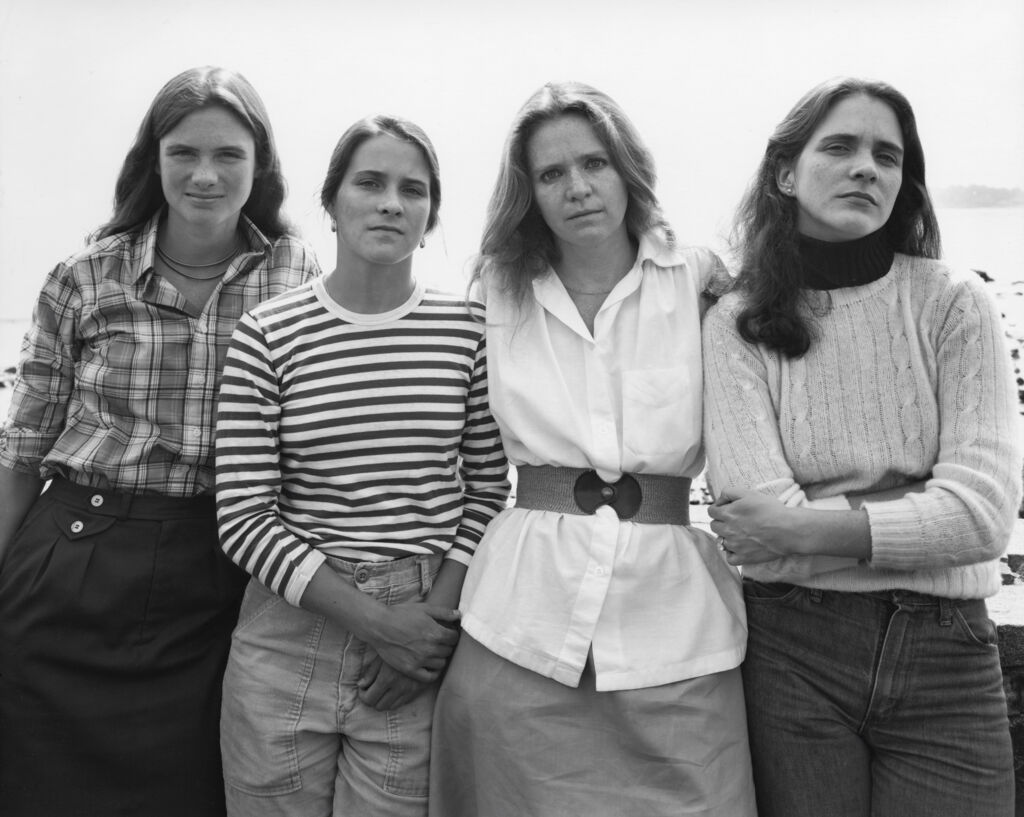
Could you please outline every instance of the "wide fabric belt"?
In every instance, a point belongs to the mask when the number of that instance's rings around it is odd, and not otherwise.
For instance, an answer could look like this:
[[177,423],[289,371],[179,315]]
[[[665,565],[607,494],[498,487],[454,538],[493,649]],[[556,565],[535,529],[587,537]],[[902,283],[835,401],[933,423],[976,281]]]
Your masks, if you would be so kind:
[[624,474],[617,482],[609,483],[602,480],[594,470],[564,467],[522,465],[517,467],[516,507],[572,514],[593,514],[600,506],[609,505],[621,519],[642,524],[689,524],[689,495],[691,482],[690,478],[641,474]]

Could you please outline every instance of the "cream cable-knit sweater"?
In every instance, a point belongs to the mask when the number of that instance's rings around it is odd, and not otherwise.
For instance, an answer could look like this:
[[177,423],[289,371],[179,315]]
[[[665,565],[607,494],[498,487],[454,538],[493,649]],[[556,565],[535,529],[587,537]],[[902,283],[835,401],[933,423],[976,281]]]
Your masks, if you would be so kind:
[[1000,584],[997,560],[1006,546],[1021,499],[1021,461],[1016,396],[999,315],[980,281],[973,275],[959,276],[941,262],[898,255],[886,276],[866,285],[812,294],[818,303],[815,338],[807,355],[794,360],[742,340],[734,322],[741,305],[739,293],[728,295],[707,314],[703,329],[705,383],[704,422],[709,482],[714,494],[728,488],[756,488],[789,504],[807,504],[819,508],[849,508],[845,498],[927,479],[926,490],[893,501],[864,502],[870,519],[873,555],[868,563],[840,557],[792,557],[744,568],[744,576],[761,581],[783,581],[825,589],[864,591],[899,588],[953,598],[976,598],[994,595]]

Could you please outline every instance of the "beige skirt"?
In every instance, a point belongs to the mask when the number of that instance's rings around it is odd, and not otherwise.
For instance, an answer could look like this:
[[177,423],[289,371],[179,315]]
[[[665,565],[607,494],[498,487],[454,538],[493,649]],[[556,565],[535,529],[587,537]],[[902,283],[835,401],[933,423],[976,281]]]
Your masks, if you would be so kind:
[[498,657],[464,633],[438,695],[434,718],[429,805],[431,817],[601,817],[691,815],[702,817],[756,817],[751,771],[740,668],[670,684],[635,690],[595,692],[593,670],[586,670],[578,688],[568,687]]

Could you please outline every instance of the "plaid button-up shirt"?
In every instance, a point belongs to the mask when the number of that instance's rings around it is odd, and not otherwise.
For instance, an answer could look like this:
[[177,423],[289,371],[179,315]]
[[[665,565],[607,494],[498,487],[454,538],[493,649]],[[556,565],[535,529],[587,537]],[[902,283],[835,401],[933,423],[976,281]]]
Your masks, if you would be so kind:
[[234,260],[200,313],[190,306],[182,294],[153,270],[159,213],[139,234],[117,234],[95,243],[57,266],[47,278],[34,310],[32,325],[24,340],[8,420],[0,434],[0,466],[46,478],[59,474],[78,484],[142,494],[189,496],[213,491],[213,438],[216,400],[226,351],[239,316],[258,303],[301,284],[320,272],[313,254],[302,242],[286,236],[272,243],[243,215],[241,223],[249,250]]

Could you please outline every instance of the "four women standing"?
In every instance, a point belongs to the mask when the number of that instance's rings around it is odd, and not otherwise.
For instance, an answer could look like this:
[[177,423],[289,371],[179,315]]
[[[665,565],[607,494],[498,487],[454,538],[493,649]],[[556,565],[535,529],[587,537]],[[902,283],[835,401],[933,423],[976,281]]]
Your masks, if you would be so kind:
[[[748,716],[760,815],[966,812],[1012,814],[1012,768],[994,633],[982,600],[998,587],[995,565],[1021,497],[1015,408],[996,312],[978,285],[937,263],[939,243],[913,111],[888,85],[840,79],[813,89],[779,126],[741,210],[739,286],[705,320],[703,412],[719,544],[687,523],[689,479],[701,469],[701,322],[708,295],[729,286],[715,255],[677,244],[655,199],[653,163],[630,122],[610,98],[582,84],[547,84],[520,111],[507,142],[474,275],[487,306],[429,293],[412,277],[412,252],[436,223],[441,190],[433,145],[412,122],[375,116],[346,131],[334,152],[321,197],[338,235],[336,270],[309,284],[316,265],[280,222],[283,185],[263,105],[244,79],[219,69],[194,69],[170,81],[154,102],[119,178],[115,214],[95,243],[51,272],[37,306],[0,452],[0,790],[5,814],[222,814],[216,725],[227,631],[235,624],[240,576],[216,553],[210,460],[213,406],[228,335],[242,312],[226,369],[218,419],[218,507],[223,548],[252,575],[224,681],[223,740],[229,809],[240,814],[424,813],[435,688],[457,639],[459,592],[464,631],[437,700],[429,809],[439,815],[755,813],[747,741]],[[502,445],[519,470],[516,507],[500,512],[507,487]],[[751,634],[741,687],[746,630],[738,566],[742,565]]]

